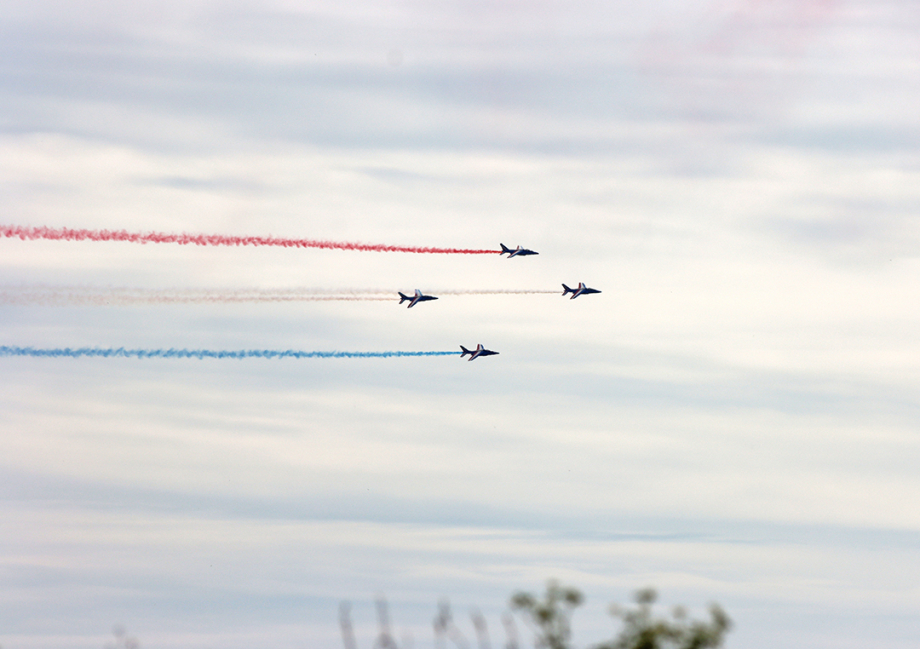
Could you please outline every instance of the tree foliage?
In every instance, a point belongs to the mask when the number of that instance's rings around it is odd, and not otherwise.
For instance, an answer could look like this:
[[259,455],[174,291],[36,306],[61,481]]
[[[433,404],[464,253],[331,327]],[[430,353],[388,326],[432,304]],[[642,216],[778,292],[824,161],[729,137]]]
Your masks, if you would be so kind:
[[[710,621],[688,620],[685,609],[678,607],[673,610],[671,618],[657,617],[653,614],[653,607],[658,595],[652,588],[636,591],[634,608],[623,609],[616,606],[611,607],[611,613],[622,620],[623,627],[618,636],[607,642],[595,645],[593,649],[714,649],[721,646],[725,635],[731,629],[731,621],[725,612],[715,603],[709,607]],[[577,589],[561,587],[558,582],[549,581],[545,595],[540,599],[532,594],[520,592],[511,597],[510,607],[523,615],[535,633],[536,646],[542,649],[570,649],[569,641],[571,633],[570,619],[573,610],[583,602],[583,596]]]
[[537,643],[538,647],[550,649],[567,649],[571,632],[570,619],[572,611],[583,602],[583,596],[578,590],[571,588],[564,588],[555,581],[550,581],[547,586],[547,590],[542,600],[529,593],[519,592],[512,597],[510,604],[511,608],[524,614],[525,618],[535,629]]
[[[611,614],[622,620],[623,627],[618,635],[610,641],[595,645],[590,649],[715,649],[720,647],[732,624],[726,613],[715,603],[709,607],[709,621],[688,620],[685,609],[678,607],[673,609],[669,618],[654,615],[653,608],[657,598],[656,591],[649,588],[635,592],[635,607],[629,608],[611,607]],[[515,593],[510,600],[510,608],[522,617],[534,633],[535,646],[539,649],[570,649],[571,617],[574,610],[584,602],[583,594],[576,589],[562,586],[556,581],[549,581],[543,597],[524,592]],[[445,648],[448,641],[457,649],[469,649],[470,643],[454,621],[449,604],[443,599],[434,618],[435,646]],[[389,613],[385,601],[381,595],[377,601],[379,634],[374,645],[374,649],[399,649],[390,629]],[[358,649],[348,606],[344,601],[339,611],[344,649]],[[490,649],[491,644],[485,619],[475,608],[471,614],[479,649]],[[513,615],[506,612],[502,620],[507,638],[505,649],[519,649],[518,638]]]
[[652,607],[657,598],[656,592],[652,589],[643,589],[635,593],[636,608],[623,610],[615,606],[611,608],[611,613],[623,620],[624,628],[614,640],[596,646],[595,649],[709,649],[721,646],[725,635],[731,627],[731,622],[726,613],[716,604],[712,604],[709,609],[710,617],[708,622],[687,620],[685,610],[679,607],[673,610],[671,619],[653,617]]

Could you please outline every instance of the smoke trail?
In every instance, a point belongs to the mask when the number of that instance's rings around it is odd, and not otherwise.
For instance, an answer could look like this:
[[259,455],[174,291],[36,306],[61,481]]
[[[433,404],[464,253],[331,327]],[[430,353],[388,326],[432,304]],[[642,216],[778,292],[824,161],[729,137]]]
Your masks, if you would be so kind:
[[199,235],[155,232],[141,233],[122,230],[98,230],[0,225],[0,235],[7,238],[79,241],[117,241],[139,243],[176,243],[181,245],[218,246],[275,246],[289,248],[314,248],[382,252],[426,253],[436,254],[498,254],[500,250],[398,246],[379,244],[366,244],[350,242],[338,242],[317,240],[254,236]]
[[[302,288],[274,289],[153,289],[122,287],[34,286],[0,286],[0,304],[25,305],[34,304],[50,306],[63,305],[110,306],[146,304],[266,303],[321,301],[392,301],[397,299],[397,289],[328,289]],[[558,294],[558,290],[526,290],[522,289],[472,290],[433,290],[432,295],[445,295]]]
[[30,347],[8,346],[0,346],[0,356],[50,357],[54,358],[65,357],[75,358],[82,357],[134,357],[142,359],[151,358],[215,358],[219,359],[230,358],[240,359],[251,358],[379,358],[458,355],[462,352],[446,351],[395,351],[373,352],[316,351],[280,350],[209,350],[169,349],[83,348],[61,348],[41,349]]
[[557,294],[561,291],[555,290],[542,290],[520,289],[504,289],[486,290],[471,289],[469,290],[455,290],[433,291],[433,294],[456,295],[486,295],[517,294],[525,295],[526,294]]
[[302,293],[294,291],[250,290],[229,291],[211,290],[164,290],[117,288],[106,289],[79,287],[36,287],[18,288],[2,287],[0,291],[0,304],[26,305],[33,304],[52,306],[66,305],[111,306],[149,304],[263,303],[318,301],[395,301],[395,290],[392,297],[377,294],[367,295],[344,293]]

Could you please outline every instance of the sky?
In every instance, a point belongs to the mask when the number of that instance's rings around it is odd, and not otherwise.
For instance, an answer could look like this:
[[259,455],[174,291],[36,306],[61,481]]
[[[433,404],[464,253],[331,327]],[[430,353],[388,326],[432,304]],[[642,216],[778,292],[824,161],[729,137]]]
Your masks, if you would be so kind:
[[[158,350],[451,351],[481,343],[500,354],[467,362],[458,355],[354,358],[180,358],[0,356],[0,645],[3,649],[98,648],[113,643],[116,624],[147,648],[342,647],[338,607],[349,601],[359,647],[372,647],[377,631],[374,601],[385,595],[399,647],[435,647],[432,625],[440,601],[450,601],[458,630],[473,644],[472,611],[482,611],[494,647],[505,646],[502,618],[515,591],[541,592],[550,578],[583,591],[587,602],[573,614],[575,647],[612,639],[619,627],[607,610],[647,585],[659,589],[662,614],[681,603],[698,619],[717,601],[735,622],[726,646],[753,648],[915,647],[920,639],[920,341],[920,39],[920,4],[911,0],[764,0],[504,2],[86,1],[4,0],[0,26],[0,225],[287,238],[404,246],[499,250],[499,243],[538,250],[533,257],[30,239],[0,236],[0,348]],[[395,294],[417,289],[440,297],[407,310]],[[560,293],[580,281],[603,292],[571,300]],[[532,646],[533,632],[517,617],[521,646]]]

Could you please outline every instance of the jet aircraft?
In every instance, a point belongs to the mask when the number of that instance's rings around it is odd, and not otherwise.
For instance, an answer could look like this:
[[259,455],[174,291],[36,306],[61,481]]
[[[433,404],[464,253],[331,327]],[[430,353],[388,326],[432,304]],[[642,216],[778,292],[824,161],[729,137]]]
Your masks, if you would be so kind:
[[570,288],[563,283],[562,285],[564,289],[563,296],[567,295],[568,293],[572,293],[571,300],[581,295],[591,294],[596,293],[601,293],[601,291],[599,290],[586,287],[584,283],[579,283],[577,288],[575,289]]
[[536,255],[540,253],[528,249],[524,249],[519,245],[514,249],[507,248],[504,244],[500,244],[502,251],[500,255],[507,253],[509,253],[508,259],[517,256],[523,256]]
[[500,352],[497,352],[485,349],[480,342],[477,346],[475,350],[469,350],[463,346],[460,346],[462,351],[461,358],[468,354],[470,355],[469,362],[481,356],[497,355]]
[[399,304],[402,304],[405,300],[410,302],[407,308],[411,308],[419,302],[434,300],[439,299],[436,297],[423,295],[419,289],[416,289],[414,296],[408,296],[399,291],[400,300]]

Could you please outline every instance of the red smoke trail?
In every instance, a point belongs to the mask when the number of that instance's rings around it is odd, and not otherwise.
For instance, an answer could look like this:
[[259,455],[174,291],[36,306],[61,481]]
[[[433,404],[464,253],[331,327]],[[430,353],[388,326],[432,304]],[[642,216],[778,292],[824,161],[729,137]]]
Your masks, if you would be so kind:
[[380,252],[393,252],[447,254],[499,254],[499,250],[401,246],[311,240],[253,236],[243,237],[238,236],[177,234],[153,232],[146,233],[128,232],[124,230],[96,230],[61,228],[13,226],[4,225],[0,227],[0,235],[7,238],[79,241],[117,241],[137,243],[176,243],[181,245],[218,246],[273,246],[289,248],[314,248]]
[[707,2],[684,3],[679,15],[671,15],[654,29],[638,53],[640,71],[658,82],[667,93],[668,109],[676,109],[694,125],[709,129],[717,119],[734,121],[740,118],[779,119],[803,90],[802,83],[810,75],[801,75],[801,68],[811,48],[822,48],[822,31],[833,28],[833,19],[841,0],[711,0]]

